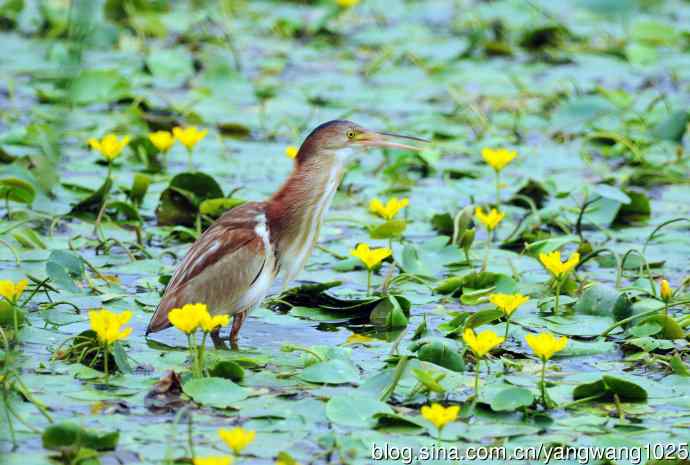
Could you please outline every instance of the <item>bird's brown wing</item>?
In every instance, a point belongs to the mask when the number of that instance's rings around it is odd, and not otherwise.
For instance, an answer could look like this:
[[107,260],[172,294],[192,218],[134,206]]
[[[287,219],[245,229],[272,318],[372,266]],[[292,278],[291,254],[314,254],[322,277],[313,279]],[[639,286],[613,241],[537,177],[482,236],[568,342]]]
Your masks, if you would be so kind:
[[208,228],[189,250],[173,275],[157,308],[147,327],[146,334],[162,330],[170,326],[168,314],[173,308],[177,308],[189,303],[205,303],[211,305],[217,300],[223,299],[228,300],[227,293],[237,301],[250,288],[265,265],[267,253],[264,240],[256,231],[258,220],[263,214],[263,204],[249,203],[236,208],[224,214],[218,221]]

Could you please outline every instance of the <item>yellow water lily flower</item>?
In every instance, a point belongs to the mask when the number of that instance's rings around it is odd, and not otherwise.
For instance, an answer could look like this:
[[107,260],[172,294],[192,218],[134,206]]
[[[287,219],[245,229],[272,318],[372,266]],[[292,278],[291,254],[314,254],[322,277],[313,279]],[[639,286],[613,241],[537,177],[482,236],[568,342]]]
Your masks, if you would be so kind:
[[173,134],[177,140],[179,140],[189,151],[200,141],[207,135],[208,131],[207,129],[202,130],[198,130],[196,126],[190,126],[185,128],[179,127],[173,127]]
[[554,354],[562,350],[566,347],[569,338],[562,336],[557,338],[549,332],[544,332],[537,335],[529,334],[525,336],[526,342],[535,354],[543,361],[549,360]]
[[511,316],[513,312],[529,300],[529,297],[519,294],[505,294],[497,293],[489,296],[489,301],[497,307],[507,316]]
[[360,259],[367,269],[371,270],[381,263],[383,260],[392,255],[392,250],[386,247],[380,248],[370,249],[369,245],[364,243],[359,243],[355,249],[351,251],[351,255]]
[[447,424],[456,420],[457,417],[460,410],[460,407],[456,405],[445,407],[437,403],[433,403],[430,407],[426,405],[421,408],[421,415],[427,420],[434,424],[435,427],[440,430]]
[[207,312],[202,317],[200,324],[201,329],[205,332],[210,332],[220,327],[227,326],[229,323],[229,315],[216,315],[212,316]]
[[574,252],[567,261],[563,262],[561,260],[561,256],[560,251],[555,251],[548,253],[539,253],[539,259],[542,264],[552,275],[558,279],[566,275],[576,267],[580,260],[580,256],[578,252]]
[[660,295],[662,299],[663,300],[667,302],[671,300],[673,293],[673,292],[669,283],[666,279],[662,279],[660,285]]
[[132,333],[132,327],[122,328],[122,326],[128,322],[132,316],[132,311],[126,311],[119,313],[114,313],[104,308],[99,310],[92,310],[88,312],[91,329],[96,332],[98,338],[101,343],[108,345],[116,341],[125,339]]
[[231,429],[221,429],[217,432],[221,438],[229,448],[233,450],[235,454],[238,454],[250,444],[254,441],[256,435],[255,431],[246,430],[240,427],[238,427]]
[[474,353],[478,358],[482,358],[492,350],[504,342],[505,338],[503,337],[499,337],[494,331],[488,330],[481,333],[477,334],[471,329],[465,329],[463,335],[463,339],[465,343]]
[[501,222],[505,215],[504,213],[498,211],[497,209],[493,208],[488,212],[485,213],[479,206],[475,210],[475,215],[476,219],[480,222],[490,231],[494,230],[500,222]]
[[187,304],[180,308],[176,308],[171,310],[168,315],[168,319],[172,325],[181,331],[187,334],[190,334],[197,330],[201,325],[204,319],[210,316],[206,305],[201,303],[195,304]]
[[233,457],[229,456],[208,456],[204,457],[197,457],[193,459],[193,465],[231,465],[234,461]]
[[120,139],[114,134],[110,133],[105,135],[102,139],[90,138],[88,142],[91,148],[99,152],[103,158],[110,162],[111,162],[120,155],[122,151],[130,141],[131,138],[128,134]]
[[337,5],[343,8],[351,8],[359,4],[361,0],[336,0]]
[[409,198],[404,198],[400,199],[396,197],[392,197],[385,204],[378,198],[372,199],[369,206],[370,211],[380,217],[387,220],[392,220],[397,214],[401,210],[409,204]]
[[287,146],[285,149],[285,155],[291,159],[295,159],[297,156],[299,151],[298,147],[294,146]]
[[28,280],[24,279],[15,283],[9,280],[0,280],[0,295],[10,302],[16,305],[16,303],[22,294],[28,284]]
[[515,151],[504,148],[499,148],[495,149],[491,148],[483,148],[481,153],[483,158],[487,164],[491,166],[495,171],[499,172],[505,168],[513,159],[517,157],[517,152]]
[[171,132],[161,130],[149,134],[148,137],[152,144],[161,152],[165,153],[171,149],[175,142],[175,138]]

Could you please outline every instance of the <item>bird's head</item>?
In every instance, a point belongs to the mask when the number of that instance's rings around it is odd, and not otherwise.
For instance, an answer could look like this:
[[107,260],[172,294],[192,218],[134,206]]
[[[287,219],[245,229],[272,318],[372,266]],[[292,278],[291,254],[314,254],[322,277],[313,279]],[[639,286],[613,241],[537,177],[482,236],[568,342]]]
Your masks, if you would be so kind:
[[333,120],[317,126],[307,137],[300,148],[297,157],[297,163],[304,163],[316,157],[328,157],[347,158],[359,150],[374,147],[384,147],[397,148],[418,151],[421,147],[409,144],[411,141],[420,142],[428,142],[419,138],[375,131],[367,129],[353,122],[345,120]]

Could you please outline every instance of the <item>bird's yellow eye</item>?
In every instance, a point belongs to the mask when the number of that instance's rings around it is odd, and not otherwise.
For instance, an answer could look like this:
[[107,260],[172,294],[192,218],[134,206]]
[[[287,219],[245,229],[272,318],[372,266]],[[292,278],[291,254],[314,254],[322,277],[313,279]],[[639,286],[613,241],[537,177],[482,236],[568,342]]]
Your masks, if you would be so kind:
[[348,130],[346,134],[348,139],[354,139],[355,135],[355,131],[351,129],[349,130]]

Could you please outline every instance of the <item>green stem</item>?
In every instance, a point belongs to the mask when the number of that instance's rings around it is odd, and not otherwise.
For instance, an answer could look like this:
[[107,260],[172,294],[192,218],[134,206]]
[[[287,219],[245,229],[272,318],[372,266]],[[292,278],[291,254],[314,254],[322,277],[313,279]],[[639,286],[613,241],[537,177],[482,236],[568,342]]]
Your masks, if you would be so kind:
[[485,254],[483,263],[481,271],[483,272],[487,270],[491,243],[492,243],[492,232],[491,230],[487,228],[487,239],[485,245]]
[[188,333],[188,343],[190,354],[191,361],[192,365],[191,367],[192,373],[193,378],[199,378],[198,371],[198,356],[196,348],[195,339],[194,337],[195,333]]
[[191,149],[187,149],[188,163],[188,171],[192,172],[194,168],[193,166],[192,157],[192,151]]
[[201,346],[199,348],[198,352],[199,362],[198,360],[200,372],[202,375],[204,374],[205,360],[204,361],[205,356],[206,342],[208,334],[207,332],[204,332],[202,338]]
[[500,172],[496,170],[496,208],[499,209],[501,204],[500,195],[501,188],[500,185]]
[[669,306],[668,301],[665,301],[665,309],[664,307],[665,316],[668,320],[669,316]]
[[17,341],[18,339],[19,326],[18,319],[18,310],[15,302],[10,302],[10,303],[12,310],[13,316],[14,336],[14,340]]
[[509,331],[510,320],[510,316],[506,316],[506,326],[504,338],[507,340]]
[[[606,336],[612,331],[619,326],[623,326],[637,319],[642,318],[656,314],[658,315],[659,309],[655,309],[653,310],[649,310],[632,316],[621,320],[613,324],[606,329],[600,336]],[[690,302],[690,301],[677,302],[674,304],[682,304]]]
[[560,294],[562,283],[561,279],[557,277],[557,280],[555,298],[554,315],[557,315],[559,311]]
[[104,355],[103,353],[104,359],[105,384],[108,385],[109,383],[109,357],[108,344],[104,343],[103,347]]
[[371,295],[372,279],[372,270],[370,269],[368,269],[367,288],[367,295]]
[[481,358],[478,358],[477,361],[476,365],[475,380],[474,384],[475,394],[475,401],[478,401],[479,397],[480,372],[481,364]]
[[547,361],[544,358],[542,361],[541,378],[541,382],[540,386],[541,390],[542,403],[545,409],[548,409],[546,398],[545,374],[545,373]]
[[393,394],[397,386],[405,371],[408,361],[408,355],[400,357],[397,365],[395,370],[393,379],[391,383],[382,394],[379,401],[386,402]]

